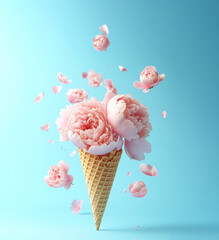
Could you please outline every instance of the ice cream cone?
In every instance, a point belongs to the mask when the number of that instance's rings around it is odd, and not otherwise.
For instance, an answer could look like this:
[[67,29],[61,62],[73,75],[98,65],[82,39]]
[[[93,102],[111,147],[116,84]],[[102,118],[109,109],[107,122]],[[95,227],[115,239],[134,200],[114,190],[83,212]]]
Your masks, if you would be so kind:
[[121,158],[122,150],[117,151],[115,148],[111,153],[104,155],[94,155],[84,151],[83,149],[78,149],[87,186],[90,201],[95,222],[96,228],[98,231],[100,226],[105,209],[115,176],[120,159]]

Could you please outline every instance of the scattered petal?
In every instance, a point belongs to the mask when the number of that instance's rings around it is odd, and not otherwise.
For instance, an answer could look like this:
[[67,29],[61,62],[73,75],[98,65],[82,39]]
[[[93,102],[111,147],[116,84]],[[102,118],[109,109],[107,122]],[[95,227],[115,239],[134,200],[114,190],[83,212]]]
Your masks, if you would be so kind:
[[87,72],[83,72],[82,74],[82,78],[86,79],[88,76]]
[[126,154],[127,154],[129,158],[137,160],[144,160],[145,158],[144,153],[150,153],[151,151],[151,145],[147,140],[143,139],[139,139],[135,141],[131,141],[125,140],[125,148]]
[[57,78],[60,82],[64,84],[68,84],[72,82],[72,80],[70,80],[66,77],[68,76],[64,76],[60,73],[58,73]]
[[54,142],[54,140],[49,140],[49,143],[53,144]]
[[152,176],[157,176],[158,174],[156,167],[152,166],[149,164],[142,163],[141,165],[140,163],[140,168],[141,172],[145,174],[145,175]]
[[61,91],[62,87],[62,85],[58,86],[54,86],[52,87],[52,91],[56,94],[57,94]]
[[80,212],[83,202],[83,200],[73,200],[72,204],[70,208],[73,213],[74,214],[78,214]]
[[127,193],[127,191],[128,190],[124,189],[124,193]]
[[129,172],[128,171],[127,176],[130,176],[131,174],[131,172]]
[[145,185],[142,181],[137,181],[139,182],[136,182],[132,184],[129,185],[129,190],[132,196],[135,197],[144,197],[146,195],[147,191],[147,189]]
[[121,66],[118,66],[121,72],[122,71],[123,72],[124,71],[128,71],[125,67]]
[[107,25],[103,24],[105,25],[103,25],[100,27],[99,28],[101,32],[107,35],[108,35],[109,31]]
[[107,65],[107,68],[109,68],[109,65]]
[[44,97],[44,92],[43,92],[41,93],[40,93],[34,101],[35,104],[41,101]]
[[48,123],[43,126],[39,128],[44,131],[49,131],[50,125],[50,123]]
[[72,152],[69,156],[71,157],[75,156],[76,152],[75,150],[73,151]]
[[166,111],[163,111],[161,115],[163,118],[166,118]]

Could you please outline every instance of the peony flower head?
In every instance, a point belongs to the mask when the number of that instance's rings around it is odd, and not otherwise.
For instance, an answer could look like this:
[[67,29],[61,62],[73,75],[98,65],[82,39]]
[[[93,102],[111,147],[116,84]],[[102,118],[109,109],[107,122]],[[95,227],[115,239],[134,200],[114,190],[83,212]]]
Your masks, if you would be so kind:
[[147,191],[147,189],[144,183],[145,182],[139,181],[137,182],[136,182],[132,184],[129,185],[129,190],[132,196],[135,197],[144,197],[146,195]]
[[71,142],[79,148],[81,148],[90,153],[96,155],[103,155],[113,151],[116,147],[118,151],[122,146],[122,140],[117,134],[113,132],[111,125],[107,121],[107,119],[103,104],[96,99],[92,97],[90,101],[86,101],[72,105],[66,107],[68,108],[61,110],[60,117],[56,121],[60,135],[60,140],[63,141],[71,140]]
[[110,45],[110,41],[109,41],[108,37],[102,34],[98,34],[100,35],[95,36],[93,40],[93,44],[94,48],[98,51],[106,51],[109,45]]
[[67,98],[70,103],[77,103],[87,100],[88,96],[85,90],[83,89],[69,89],[67,92]]
[[67,190],[70,188],[71,184],[73,181],[73,176],[68,174],[69,169],[69,165],[63,161],[59,161],[58,164],[58,166],[54,165],[53,164],[48,172],[48,176],[45,176],[44,179],[47,185],[54,188],[65,187],[66,191]]
[[140,75],[140,82],[137,81],[133,83],[134,87],[136,87],[138,89],[144,89],[143,92],[148,92],[150,88],[151,88],[158,85],[159,83],[160,82],[164,80],[165,76],[165,74],[162,74],[158,75],[156,68],[153,66],[146,66],[143,70]]
[[108,102],[107,109],[107,117],[108,121],[111,125],[114,131],[119,135],[130,141],[130,140],[134,140],[147,137],[152,128],[149,121],[149,117],[148,108],[142,104],[139,103],[139,101],[131,97],[131,95],[116,95]]
[[90,86],[94,87],[98,87],[102,85],[102,78],[103,80],[102,74],[98,73],[95,73],[95,71],[91,70],[88,72],[88,82]]

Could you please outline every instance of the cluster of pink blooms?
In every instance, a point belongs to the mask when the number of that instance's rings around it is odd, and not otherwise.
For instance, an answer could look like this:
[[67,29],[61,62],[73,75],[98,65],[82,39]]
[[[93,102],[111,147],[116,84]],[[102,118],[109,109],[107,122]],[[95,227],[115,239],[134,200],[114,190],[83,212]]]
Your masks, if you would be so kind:
[[66,141],[70,140],[76,147],[81,148],[90,153],[96,155],[103,155],[109,153],[116,148],[117,150],[121,149],[125,142],[125,150],[127,154],[131,159],[142,160],[145,158],[144,153],[148,153],[151,150],[149,142],[144,138],[148,137],[151,130],[151,126],[149,118],[148,108],[135,99],[130,96],[132,95],[117,95],[117,92],[112,81],[108,79],[109,80],[105,80],[107,91],[105,98],[103,102],[98,101],[96,98],[91,98],[90,101],[86,99],[74,105],[70,105],[60,111],[60,117],[56,121],[56,122],[60,135],[60,141]]

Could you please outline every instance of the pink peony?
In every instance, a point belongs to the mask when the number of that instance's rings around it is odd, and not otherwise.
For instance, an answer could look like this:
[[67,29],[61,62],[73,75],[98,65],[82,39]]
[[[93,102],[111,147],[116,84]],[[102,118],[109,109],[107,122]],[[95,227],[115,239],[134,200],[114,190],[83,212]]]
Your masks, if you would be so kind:
[[102,78],[103,80],[102,74],[98,73],[95,73],[95,71],[91,70],[88,72],[88,82],[90,86],[94,87],[98,87],[102,85]]
[[149,121],[149,117],[148,108],[142,104],[139,103],[139,101],[131,97],[131,95],[116,95],[108,102],[107,109],[107,118],[113,129],[117,134],[129,141],[133,140],[147,137],[152,128]]
[[93,40],[93,44],[94,48],[98,51],[106,51],[109,45],[110,45],[110,41],[109,41],[108,37],[102,34],[95,36],[95,38]]
[[71,184],[73,181],[73,177],[72,175],[68,175],[69,167],[69,165],[63,161],[59,161],[58,164],[58,166],[52,165],[49,171],[48,172],[48,176],[45,176],[44,179],[46,183],[48,186],[56,188],[63,187],[67,190],[70,188]]
[[67,98],[70,103],[77,103],[87,100],[88,96],[84,89],[69,89],[67,93]]
[[159,83],[160,82],[164,80],[165,76],[165,74],[162,74],[158,75],[156,68],[153,66],[146,66],[142,72],[141,71],[140,78],[140,82],[137,81],[133,83],[134,87],[136,87],[138,89],[144,89],[143,92],[148,92],[150,88],[151,88],[158,85]]
[[147,191],[147,189],[145,185],[142,181],[137,181],[139,182],[136,182],[132,184],[129,185],[129,190],[132,196],[135,197],[144,197],[146,195]]
[[157,176],[158,174],[156,167],[149,165],[151,164],[146,164],[142,163],[141,165],[140,163],[140,168],[141,172],[145,174],[145,175],[152,176]]
[[61,110],[60,117],[56,121],[60,135],[60,140],[63,141],[71,140],[71,142],[79,148],[81,148],[90,153],[96,155],[103,155],[113,151],[116,147],[118,151],[122,146],[122,141],[118,135],[114,133],[111,126],[107,121],[106,113],[105,113],[103,104],[101,104],[96,98],[91,98],[91,101],[86,101],[72,105],[66,107],[68,108]]
[[84,200],[73,200],[72,204],[70,208],[73,213],[74,214],[78,214],[82,207],[83,201]]

